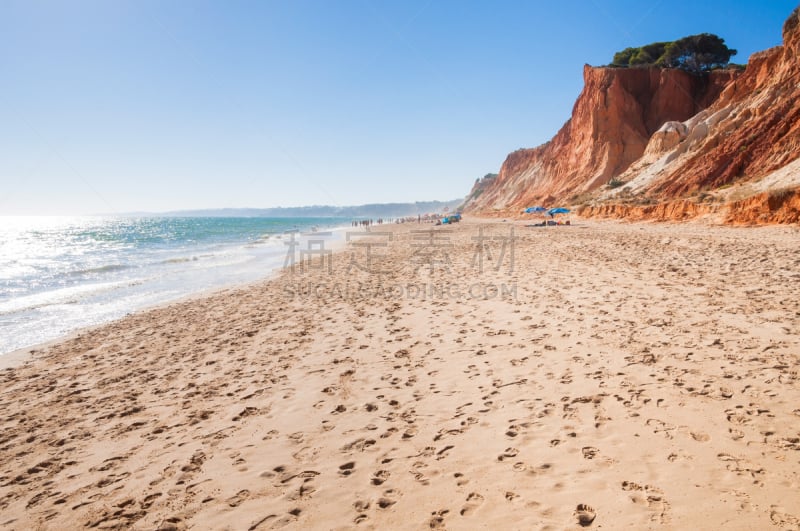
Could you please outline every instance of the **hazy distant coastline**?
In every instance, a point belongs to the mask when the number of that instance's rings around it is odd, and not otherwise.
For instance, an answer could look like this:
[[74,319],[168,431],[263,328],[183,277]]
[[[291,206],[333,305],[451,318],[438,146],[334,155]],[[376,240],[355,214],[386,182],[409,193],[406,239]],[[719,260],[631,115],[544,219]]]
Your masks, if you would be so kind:
[[462,198],[448,201],[423,201],[411,203],[385,203],[367,204],[355,206],[341,206],[319,205],[296,207],[251,208],[231,208],[187,210],[163,212],[131,212],[124,215],[139,216],[189,217],[347,217],[391,217],[414,216],[421,214],[442,212],[455,210],[463,201]]

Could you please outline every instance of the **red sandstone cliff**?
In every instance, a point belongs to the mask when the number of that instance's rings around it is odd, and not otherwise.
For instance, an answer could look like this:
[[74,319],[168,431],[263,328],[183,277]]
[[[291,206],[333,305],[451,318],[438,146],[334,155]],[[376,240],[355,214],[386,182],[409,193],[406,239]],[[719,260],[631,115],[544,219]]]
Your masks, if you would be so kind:
[[584,69],[585,86],[574,106],[572,116],[551,141],[536,148],[519,150],[510,154],[502,166],[499,175],[467,208],[475,212],[501,211],[509,214],[537,202],[563,201],[576,194],[596,189],[624,171],[644,153],[650,137],[665,121],[686,120],[715,100],[736,74],[732,71],[713,72],[706,79],[673,69],[641,68],[624,69],[601,67],[597,68],[586,65]]
[[[477,197],[467,202],[466,210],[476,213],[512,215],[533,204],[580,204],[581,214],[664,219],[678,219],[716,212],[728,222],[793,222],[800,217],[791,212],[797,196],[788,192],[779,196],[795,199],[780,201],[781,214],[772,217],[764,213],[777,204],[771,192],[800,186],[800,166],[792,164],[800,155],[800,24],[797,8],[785,23],[783,33],[784,45],[752,55],[744,73],[717,70],[704,79],[678,70],[642,69],[584,68],[585,87],[576,102],[571,117],[551,141],[537,148],[520,150],[510,154],[502,166],[499,176]],[[618,186],[612,189],[605,185],[613,178]],[[745,204],[759,205],[745,214]]]

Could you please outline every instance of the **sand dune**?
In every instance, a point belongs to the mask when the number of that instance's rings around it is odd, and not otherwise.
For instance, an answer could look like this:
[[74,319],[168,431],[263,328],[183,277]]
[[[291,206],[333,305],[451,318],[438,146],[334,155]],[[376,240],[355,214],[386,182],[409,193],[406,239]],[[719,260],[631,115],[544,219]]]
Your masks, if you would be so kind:
[[0,371],[0,527],[11,529],[129,528],[142,529],[402,528],[495,529],[797,529],[800,524],[800,335],[800,258],[797,228],[734,229],[691,224],[665,225],[581,222],[569,227],[528,228],[508,223],[466,222],[451,228],[411,225],[377,227],[379,233],[334,256],[330,273],[318,263],[283,273],[275,279],[136,314],[37,351],[29,362]]

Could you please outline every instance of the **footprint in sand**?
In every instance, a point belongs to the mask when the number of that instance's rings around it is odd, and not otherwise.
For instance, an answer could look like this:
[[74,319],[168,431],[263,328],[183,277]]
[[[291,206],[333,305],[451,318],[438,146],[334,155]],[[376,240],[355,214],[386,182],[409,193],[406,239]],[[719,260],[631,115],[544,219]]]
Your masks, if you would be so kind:
[[[281,528],[289,526],[294,524],[297,522],[298,518],[302,511],[300,508],[294,508],[287,512],[287,516],[281,518],[273,523],[272,528]],[[266,518],[262,520],[259,524],[264,522],[268,519],[273,517],[276,515],[271,515]],[[248,529],[256,529],[258,526],[252,526]]]
[[140,501],[141,508],[145,510],[150,508],[156,499],[162,496],[162,492],[156,492],[145,497],[141,503]]
[[770,518],[774,525],[784,528],[797,529],[800,524],[800,519],[792,515],[785,512],[781,507],[773,505],[771,507]]
[[463,517],[469,515],[475,511],[484,501],[484,497],[478,493],[472,492],[467,496],[466,501],[467,502],[464,506],[460,511],[460,513]]
[[357,500],[359,501],[354,502],[353,506],[356,511],[360,513],[365,511],[369,509],[370,505],[371,505],[369,501]]
[[663,497],[661,494],[648,494],[646,499],[648,508],[652,511],[651,521],[659,522],[663,524],[667,522],[667,512],[670,506]]
[[294,491],[288,494],[287,495],[287,499],[292,501],[305,500],[311,498],[312,494],[316,492],[316,488],[311,485],[302,484]]
[[598,449],[594,447],[588,446],[582,448],[582,453],[584,458],[587,459],[592,459],[599,453],[599,449]]
[[413,475],[414,479],[423,485],[429,485],[430,483],[429,479],[423,474],[424,473],[411,471],[409,472]]
[[749,423],[750,421],[746,415],[741,413],[734,410],[726,410],[727,417],[727,421],[733,424],[741,425]]
[[377,441],[374,439],[370,439],[360,438],[353,441],[343,446],[341,449],[342,452],[346,452],[357,451],[362,452],[375,445]]
[[742,439],[745,435],[743,431],[737,429],[731,428],[729,428],[729,432],[733,440],[738,440]]
[[518,449],[512,447],[508,447],[504,452],[504,453],[498,456],[498,461],[502,461],[507,458],[512,458],[516,456],[519,452]]
[[240,491],[234,496],[230,498],[226,501],[230,507],[237,507],[247,499],[249,498],[250,494],[249,490],[244,489]]
[[639,493],[631,497],[632,502],[638,503],[642,501],[646,502],[647,506],[652,512],[651,521],[657,521],[663,524],[667,522],[668,518],[667,513],[671,505],[664,499],[662,491],[656,487],[649,485],[640,485],[634,482],[622,481],[622,489],[626,491],[631,491],[645,494],[646,498],[642,499]]
[[392,426],[388,428],[385,432],[380,435],[380,438],[387,438],[391,436],[398,431],[399,431],[398,428]]
[[355,466],[355,462],[351,461],[339,466],[339,474],[344,477],[348,476],[353,473]]
[[445,515],[449,513],[449,510],[445,509],[440,509],[442,510],[431,512],[432,516],[429,522],[429,527],[432,529],[442,529],[445,527],[444,520]]
[[591,506],[584,504],[578,504],[575,511],[575,515],[579,523],[582,527],[586,527],[592,524],[596,517],[596,512]]
[[390,475],[389,471],[383,470],[378,470],[374,475],[371,480],[372,485],[378,486],[383,484],[387,480]]
[[386,509],[390,507],[396,503],[396,501],[385,497],[380,497],[377,503],[379,508],[384,509]]
[[448,452],[455,447],[452,445],[446,445],[445,447],[440,450],[436,452],[436,460],[441,460],[447,457],[447,452]]
[[416,427],[412,426],[405,430],[405,431],[402,436],[402,439],[405,440],[412,438],[417,434],[418,430]]

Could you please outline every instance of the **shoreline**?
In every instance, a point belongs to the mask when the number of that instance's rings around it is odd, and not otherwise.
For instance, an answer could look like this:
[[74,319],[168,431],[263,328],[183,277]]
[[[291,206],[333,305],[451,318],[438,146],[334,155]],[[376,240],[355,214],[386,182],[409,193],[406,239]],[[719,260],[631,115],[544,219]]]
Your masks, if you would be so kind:
[[[44,341],[19,348],[0,354],[0,370],[15,367],[28,361],[32,361],[35,355],[57,344],[74,339],[83,334],[114,323],[132,315],[159,309],[163,309],[172,305],[215,296],[225,291],[245,288],[274,280],[282,274],[288,266],[280,266],[275,268],[262,278],[249,281],[206,288],[196,292],[182,295],[174,299],[158,303],[133,310],[124,316],[94,325],[84,326],[53,339]],[[331,249],[336,254],[346,252],[349,243],[343,238],[330,241],[337,245]],[[337,226],[321,232],[337,232],[344,233],[350,230],[362,232],[364,228],[354,227]],[[383,227],[399,225],[403,224],[386,223],[374,227]],[[495,222],[488,218],[471,218],[475,220],[481,220],[487,222]],[[420,226],[434,226],[433,224],[425,222]],[[404,224],[410,226],[411,222]]]
[[[0,371],[0,396],[10,413],[0,421],[0,507],[10,527],[265,528],[300,526],[307,528],[579,528],[579,518],[594,518],[591,528],[790,527],[800,513],[794,482],[800,471],[797,421],[800,390],[794,369],[800,361],[800,264],[796,262],[795,233],[781,229],[753,230],[699,225],[580,221],[567,227],[527,228],[520,223],[471,219],[450,227],[410,224],[380,227],[386,247],[351,246],[334,255],[330,267],[283,270],[276,277],[138,313],[53,345],[34,363]],[[516,285],[516,292],[498,296],[398,296],[378,288],[415,283]],[[287,283],[359,283],[373,291],[312,297],[287,290]],[[420,242],[439,242],[437,267],[430,269],[418,252]],[[360,270],[370,253],[381,272]],[[517,236],[513,268],[507,241]],[[487,243],[486,255],[476,253],[476,242]]]

